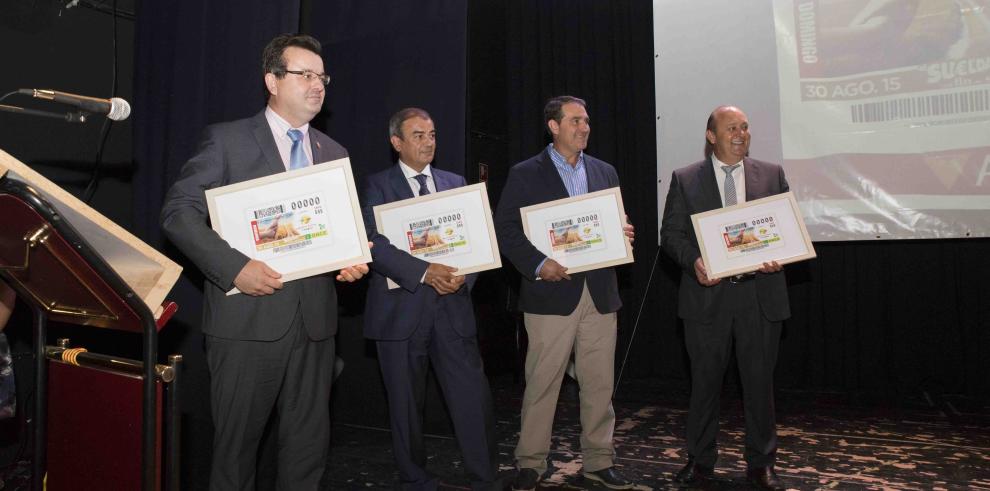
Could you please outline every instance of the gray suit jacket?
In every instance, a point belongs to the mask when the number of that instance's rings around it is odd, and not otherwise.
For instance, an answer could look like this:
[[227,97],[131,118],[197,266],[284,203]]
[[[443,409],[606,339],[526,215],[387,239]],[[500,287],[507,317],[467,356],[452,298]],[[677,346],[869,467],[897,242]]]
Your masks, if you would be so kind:
[[[691,220],[690,215],[723,207],[712,162],[710,158],[673,171],[660,232],[662,249],[681,267],[682,273],[680,282],[678,314],[685,319],[709,322],[719,305],[725,281],[712,287],[705,287],[698,283],[694,271],[694,261],[701,255]],[[787,192],[789,188],[782,168],[778,165],[745,157],[744,162],[747,201]],[[759,304],[762,313],[769,321],[780,321],[790,316],[789,304],[785,277],[783,271],[772,274],[758,274],[755,279]]]
[[[227,296],[235,278],[250,258],[234,249],[209,226],[205,190],[286,171],[263,110],[254,117],[207,126],[197,152],[183,167],[179,177],[167,194],[161,215],[161,224],[166,235],[206,276],[202,330],[205,334],[228,339],[269,341],[280,338],[287,330],[297,309],[301,308],[304,323],[310,338],[316,340],[325,339],[335,334],[337,329],[336,294],[331,273],[288,282],[273,295],[254,297],[243,294]],[[314,162],[320,163],[348,156],[346,150],[327,136],[311,127],[309,131]]]

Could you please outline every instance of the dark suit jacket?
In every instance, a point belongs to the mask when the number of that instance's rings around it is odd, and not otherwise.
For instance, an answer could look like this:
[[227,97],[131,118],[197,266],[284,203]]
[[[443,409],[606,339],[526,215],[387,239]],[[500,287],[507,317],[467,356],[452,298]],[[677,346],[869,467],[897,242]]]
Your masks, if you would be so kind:
[[[465,278],[465,287],[450,295],[439,295],[431,286],[420,283],[429,263],[393,246],[386,237],[377,232],[373,210],[374,206],[415,197],[398,164],[367,178],[363,191],[362,206],[366,228],[374,246],[371,251],[373,261],[369,266],[372,271],[366,302],[364,333],[366,338],[378,340],[405,340],[422,324],[436,322],[448,323],[462,337],[476,336],[476,327],[470,293],[476,275],[472,274]],[[466,185],[465,179],[459,175],[431,167],[432,176],[438,192]],[[401,287],[391,290],[387,287],[386,275]]]
[[[298,306],[302,309],[303,320],[310,338],[320,340],[334,335],[337,329],[336,296],[332,275],[324,274],[285,283],[283,288],[272,295],[257,297],[241,294],[227,296],[235,278],[250,258],[233,248],[209,226],[205,190],[286,171],[263,110],[253,117],[209,126],[205,131],[197,152],[183,167],[179,177],[166,196],[161,215],[162,228],[168,237],[205,275],[205,304],[202,327],[205,334],[223,338],[243,340],[274,340],[280,338],[288,329]],[[315,164],[346,157],[346,149],[311,126],[309,132]]]
[[[597,310],[601,313],[616,312],[621,306],[614,268],[606,268],[570,275],[572,279],[557,282],[535,281],[536,269],[545,257],[524,235],[520,211],[522,207],[569,197],[566,188],[546,149],[539,154],[512,167],[510,171],[498,205],[495,219],[496,233],[501,253],[520,271],[522,278],[520,291],[519,308],[524,312],[547,315],[568,315],[576,308],[586,281]],[[584,154],[589,193],[619,186],[619,181],[616,171],[609,163]]]
[[[681,267],[678,314],[685,319],[708,322],[719,303],[726,281],[712,287],[705,287],[698,283],[694,271],[694,261],[701,256],[690,215],[723,207],[712,163],[710,158],[673,171],[660,232],[662,249]],[[746,158],[744,164],[746,195],[747,201],[787,192],[789,188],[782,168],[778,165]],[[789,317],[790,313],[785,277],[783,271],[772,274],[758,274],[755,279],[760,308],[764,316],[771,321],[780,321]]]

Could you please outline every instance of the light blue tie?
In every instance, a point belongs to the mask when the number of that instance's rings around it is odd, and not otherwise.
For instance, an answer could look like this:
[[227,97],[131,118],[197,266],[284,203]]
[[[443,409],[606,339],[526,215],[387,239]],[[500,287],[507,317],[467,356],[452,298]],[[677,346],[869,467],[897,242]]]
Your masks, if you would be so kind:
[[724,185],[725,206],[731,206],[737,204],[737,197],[736,188],[732,172],[741,165],[739,163],[731,166],[724,166],[720,168],[726,173]]
[[420,186],[418,195],[422,196],[424,195],[431,194],[427,185],[427,180],[428,176],[424,174],[418,174],[412,177],[416,179]]
[[288,137],[293,141],[290,153],[290,159],[289,166],[290,170],[300,169],[309,165],[308,159],[303,146],[303,135],[301,131],[297,129],[289,129],[287,133]]

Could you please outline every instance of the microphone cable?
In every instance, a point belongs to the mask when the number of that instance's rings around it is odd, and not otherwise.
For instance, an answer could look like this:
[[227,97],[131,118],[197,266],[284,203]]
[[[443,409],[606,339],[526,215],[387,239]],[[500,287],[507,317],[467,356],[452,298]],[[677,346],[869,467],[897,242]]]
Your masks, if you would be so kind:
[[[106,117],[101,128],[100,135],[93,166],[90,178],[83,193],[82,201],[89,205],[95,194],[99,184],[100,172],[105,145],[109,135],[113,120],[108,117]],[[118,80],[118,53],[117,4],[117,0],[113,0],[112,5],[112,77],[111,94],[115,94],[117,90]]]
[[613,389],[612,398],[614,400],[620,386],[622,375],[628,359],[629,353],[634,342],[645,304],[647,300],[650,289],[652,285],[655,272],[661,252],[661,248],[658,244],[657,251],[651,269],[639,309],[634,323],[633,330],[628,343],[626,347],[622,362],[620,366],[619,373],[615,381]]

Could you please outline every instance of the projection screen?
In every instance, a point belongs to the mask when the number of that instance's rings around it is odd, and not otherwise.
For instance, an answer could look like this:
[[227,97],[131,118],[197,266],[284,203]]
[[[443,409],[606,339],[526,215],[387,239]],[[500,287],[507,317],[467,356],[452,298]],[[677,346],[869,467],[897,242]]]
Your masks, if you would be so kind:
[[815,241],[983,237],[990,236],[990,0],[781,0],[750,2],[722,0],[654,0],[654,32],[658,145],[657,168],[660,218],[672,170],[702,159],[705,123],[711,110],[722,103],[739,106],[749,117],[752,137],[750,153],[754,158],[781,163],[800,204],[810,233]]

